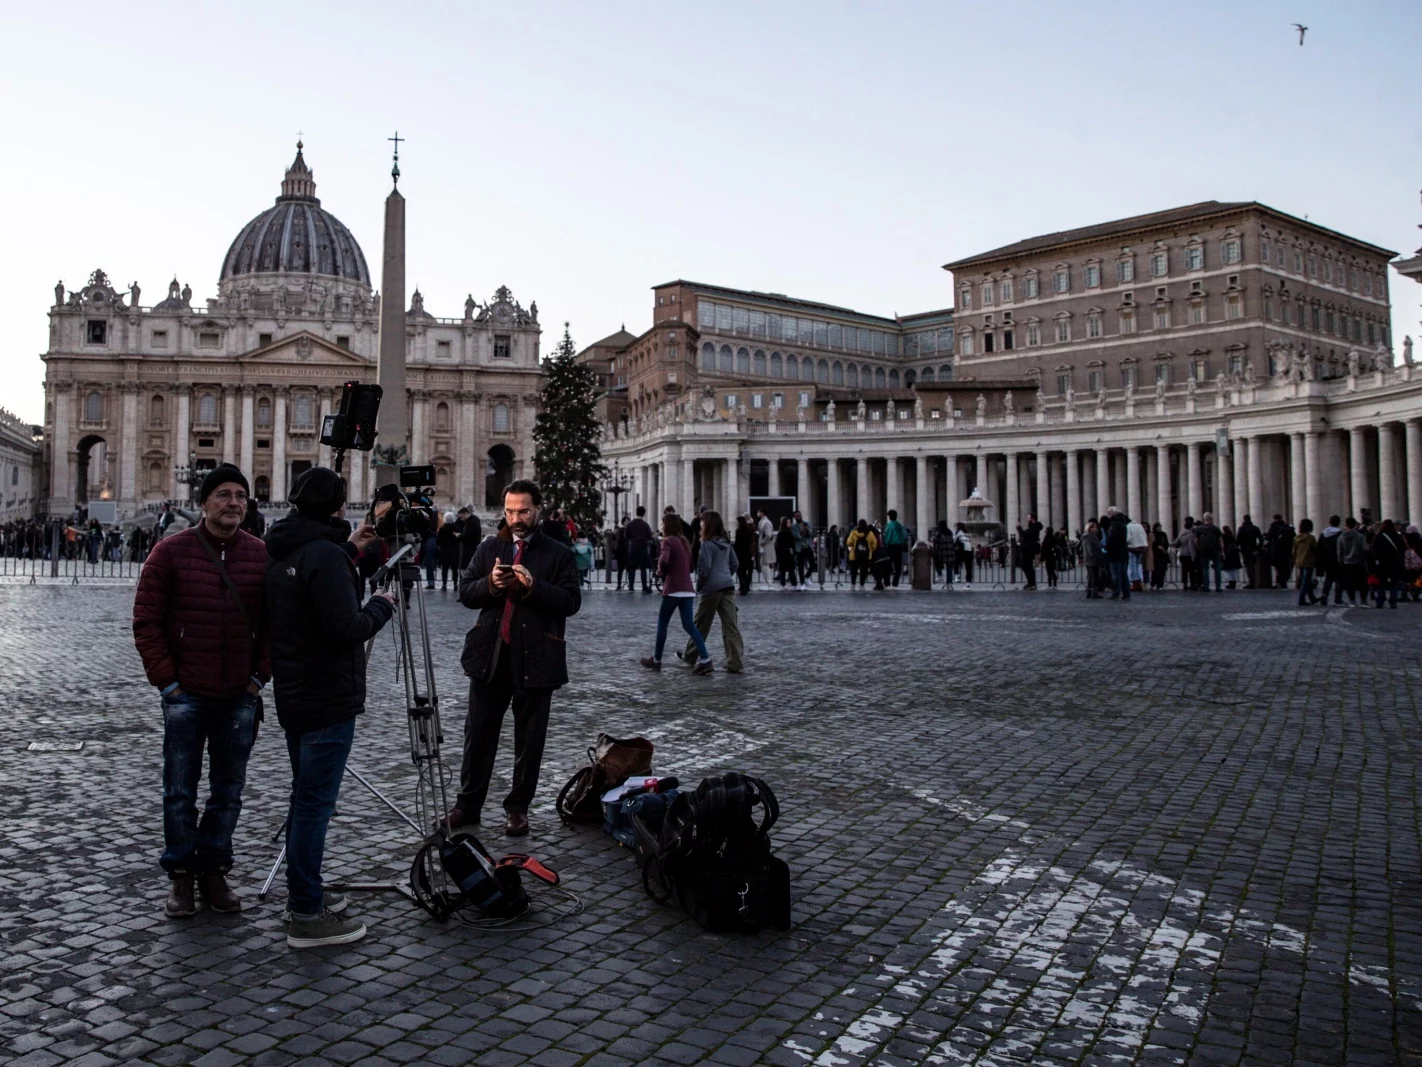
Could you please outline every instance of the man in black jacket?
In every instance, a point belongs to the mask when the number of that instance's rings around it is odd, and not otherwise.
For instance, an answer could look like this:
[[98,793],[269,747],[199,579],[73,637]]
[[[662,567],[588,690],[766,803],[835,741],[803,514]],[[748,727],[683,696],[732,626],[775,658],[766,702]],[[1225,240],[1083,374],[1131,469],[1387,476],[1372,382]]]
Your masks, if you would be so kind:
[[1026,526],[1021,528],[1019,546],[1019,565],[1025,577],[1024,589],[1033,590],[1037,589],[1035,563],[1036,558],[1040,551],[1042,528],[1035,515],[1029,515]]
[[1238,529],[1236,536],[1245,567],[1247,589],[1257,588],[1256,575],[1256,567],[1262,540],[1262,533],[1259,527],[1252,522],[1250,515],[1246,514]]
[[1129,551],[1128,538],[1129,517],[1113,507],[1108,509],[1109,523],[1105,540],[1105,553],[1110,574],[1112,592],[1109,599],[1130,600],[1130,584],[1128,578]]
[[317,466],[299,474],[288,497],[295,510],[272,526],[266,538],[268,555],[266,592],[272,639],[273,695],[293,771],[291,804],[287,824],[288,944],[295,948],[347,943],[365,936],[365,925],[339,916],[347,903],[342,895],[323,892],[321,869],[326,833],[353,740],[355,717],[363,711],[366,696],[365,643],[389,621],[393,612],[393,596],[377,593],[362,607],[357,596],[361,585],[354,561],[360,550],[375,540],[375,528],[365,524],[353,532],[339,515],[345,500],[344,482],[334,471]]
[[455,526],[459,546],[458,569],[461,573],[468,565],[473,556],[474,552],[482,541],[482,525],[478,517],[468,506],[459,509]]
[[504,492],[505,525],[499,536],[482,543],[460,581],[460,601],[481,614],[467,636],[460,664],[471,680],[459,796],[448,818],[451,829],[479,824],[490,781],[505,713],[513,706],[515,754],[511,789],[504,801],[507,836],[528,834],[527,813],[537,786],[553,691],[567,682],[565,620],[578,612],[582,600],[573,552],[540,531],[537,517],[542,495],[534,482],[521,480],[511,483]]

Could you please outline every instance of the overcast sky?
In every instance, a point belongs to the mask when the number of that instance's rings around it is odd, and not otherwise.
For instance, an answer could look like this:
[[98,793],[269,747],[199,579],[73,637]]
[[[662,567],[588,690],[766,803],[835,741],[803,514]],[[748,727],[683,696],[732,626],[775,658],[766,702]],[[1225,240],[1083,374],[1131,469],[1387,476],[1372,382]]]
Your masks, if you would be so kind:
[[[460,316],[466,292],[484,301],[503,283],[524,303],[537,299],[548,351],[568,319],[580,347],[617,329],[649,326],[652,285],[675,278],[782,292],[887,316],[949,306],[953,293],[944,262],[1027,236],[1208,199],[1253,199],[1407,255],[1421,243],[1422,120],[1415,96],[1422,23],[1419,0],[1149,3],[560,3],[246,3],[238,4],[7,4],[0,53],[6,144],[0,194],[7,206],[0,270],[0,405],[38,422],[43,410],[41,359],[55,280],[76,288],[99,266],[121,287],[137,279],[146,305],[162,298],[172,275],[193,286],[195,306],[214,293],[223,254],[244,223],[273,202],[301,129],[323,204],[350,227],[377,272],[392,130],[404,136],[401,189],[408,198],[408,277],[436,316]],[[1392,273],[1395,337],[1419,333],[1422,288]],[[1302,48],[1291,22],[1310,26]]]

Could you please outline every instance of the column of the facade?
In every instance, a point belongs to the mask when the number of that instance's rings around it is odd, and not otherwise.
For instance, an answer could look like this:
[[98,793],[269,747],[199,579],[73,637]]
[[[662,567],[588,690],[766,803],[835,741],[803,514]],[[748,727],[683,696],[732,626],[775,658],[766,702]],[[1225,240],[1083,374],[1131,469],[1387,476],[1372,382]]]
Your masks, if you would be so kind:
[[809,472],[809,459],[803,455],[797,459],[796,503],[798,508],[808,522],[812,511],[812,496]]
[[1110,497],[1111,487],[1108,451],[1103,447],[1098,447],[1095,451],[1095,505],[1094,512],[1097,518],[1105,514],[1107,507],[1111,505]]
[[1048,451],[1040,450],[1036,454],[1036,508],[1035,512],[1038,520],[1044,527],[1051,528],[1053,524],[1050,490]]
[[1304,434],[1300,432],[1290,433],[1289,464],[1289,482],[1290,496],[1289,507],[1285,513],[1290,523],[1296,527],[1299,520],[1308,516],[1306,508],[1306,488],[1304,474]]
[[[332,412],[332,393],[328,390],[322,390],[319,395],[318,439],[320,428],[324,426],[326,417]],[[318,445],[318,465],[331,469],[333,463],[332,449],[325,445]],[[248,440],[247,419],[248,404],[247,387],[243,386],[243,417],[242,446],[245,454]],[[452,491],[454,486],[443,486],[445,490]],[[247,472],[245,465],[242,469]]]
[[1378,442],[1379,489],[1379,504],[1380,510],[1377,519],[1398,519],[1401,515],[1397,491],[1395,436],[1394,427],[1389,423],[1381,423],[1377,426]]
[[1147,446],[1143,451],[1141,458],[1144,474],[1143,509],[1142,514],[1137,520],[1143,523],[1158,521],[1159,481],[1159,467],[1157,454],[1154,448]]
[[1413,524],[1422,523],[1422,420],[1414,418],[1405,422],[1405,463],[1407,475],[1407,509],[1408,521]]
[[1215,524],[1219,526],[1228,525],[1232,527],[1238,526],[1234,514],[1233,463],[1232,456],[1223,456],[1216,452],[1216,505]]
[[427,422],[428,394],[423,390],[410,390],[411,404],[411,412],[408,424],[410,433],[409,444],[409,463],[416,464],[425,462],[430,454],[427,437]]
[[959,520],[958,503],[963,497],[959,491],[959,461],[957,456],[950,453],[944,457],[945,469],[944,485],[945,489],[944,510],[944,517],[950,528],[954,528]]
[[1173,513],[1171,494],[1171,480],[1170,449],[1168,445],[1158,444],[1155,448],[1157,472],[1157,483],[1156,514],[1154,521],[1158,522],[1166,533],[1173,536]]
[[1269,525],[1263,513],[1262,449],[1260,438],[1256,435],[1243,440],[1247,443],[1247,469],[1248,485],[1247,490],[1248,508],[1247,513],[1255,524]]
[[1084,452],[1078,454],[1080,472],[1082,499],[1081,505],[1083,520],[1083,529],[1086,522],[1100,517],[1101,513],[1099,508],[1097,467],[1094,458],[1089,459]]
[[[238,466],[250,480],[254,480],[255,474],[253,467],[254,433],[254,397],[255,387],[244,383],[241,387],[241,422]],[[329,465],[329,449],[323,448],[323,455],[328,457],[325,465]],[[323,399],[323,404],[329,403],[328,399]]]
[[1006,484],[1005,495],[1006,499],[1001,520],[1008,535],[1014,537],[1022,519],[1020,508],[1018,456],[1009,451],[1006,455]]
[[476,495],[476,487],[483,468],[477,446],[475,429],[477,394],[470,391],[459,391],[456,395],[458,406],[459,434],[455,445],[458,494],[458,505],[463,506],[474,506],[482,501],[482,494]]
[[[358,451],[346,452],[345,462],[348,487],[347,494],[348,501],[362,502],[368,500],[371,495],[367,491],[367,487],[372,456],[370,452]],[[352,521],[357,518],[357,514],[351,514]],[[471,499],[465,503],[474,503]]]
[[1198,521],[1203,511],[1203,485],[1201,465],[1201,445],[1195,441],[1187,444],[1186,456],[1187,466],[1187,494],[1185,507],[1188,516],[1192,517]]
[[[190,415],[190,390],[186,386],[175,387],[177,413],[175,427],[173,462],[175,468],[189,465],[191,452]],[[179,500],[188,500],[189,488],[178,481],[175,470],[174,477],[174,497]]]
[[740,459],[736,464],[737,476],[737,506],[741,513],[750,514],[750,460],[743,450]]
[[1061,527],[1067,523],[1064,485],[1063,456],[1059,458],[1054,455],[1049,457],[1048,469],[1049,475],[1049,487],[1048,496],[1050,503],[1053,527]]
[[118,491],[117,496],[120,501],[132,505],[138,496],[136,488],[139,448],[138,401],[138,383],[126,381],[121,384],[121,411]]
[[868,457],[861,455],[856,458],[856,495],[855,499],[856,513],[854,517],[855,523],[860,518],[872,521],[873,517],[870,513],[869,474]]
[[72,489],[74,484],[70,458],[75,450],[72,438],[72,406],[74,387],[69,383],[60,383],[55,385],[51,393],[54,405],[54,437],[50,444],[50,513],[55,514],[62,510],[67,512],[73,505]]
[[1366,445],[1365,432],[1363,428],[1352,428],[1349,434],[1349,460],[1351,495],[1351,512],[1361,520],[1361,512],[1370,505],[1367,480]]
[[839,463],[836,457],[830,456],[827,460],[826,499],[826,525],[842,525],[844,521],[841,505],[841,493]]
[[1126,512],[1133,521],[1140,521],[1142,514],[1140,485],[1141,487],[1140,455],[1136,446],[1128,446],[1125,451],[1126,457]]
[[933,503],[934,471],[932,458],[926,455],[920,454],[915,458],[916,466],[916,514],[917,520],[915,533],[917,540],[926,542],[930,540],[934,514]]
[[901,522],[905,517],[903,511],[902,473],[899,460],[897,456],[891,455],[885,459],[885,513],[891,509],[899,514]]
[[1075,538],[1084,527],[1082,520],[1079,466],[1079,454],[1077,450],[1068,450],[1065,454],[1065,510],[1069,537]]
[[1322,530],[1327,521],[1321,496],[1320,465],[1320,437],[1318,432],[1310,431],[1304,435],[1304,490],[1305,510],[1308,517],[1314,522],[1316,530]]
[[768,460],[768,474],[767,495],[771,497],[778,497],[783,495],[782,491],[780,467],[778,458],[773,457]]
[[1249,512],[1248,481],[1249,481],[1247,452],[1249,448],[1248,438],[1239,438],[1231,441],[1231,449],[1233,469],[1233,513],[1234,527],[1236,531],[1245,514]]
[[682,472],[680,484],[681,495],[676,504],[678,512],[684,516],[692,516],[695,511],[695,496],[696,492],[694,458],[682,458],[681,463]]
[[276,391],[272,444],[273,458],[273,466],[271,482],[271,496],[273,501],[285,502],[287,497],[287,467],[286,452],[288,387],[279,387]]
[[[238,458],[236,412],[237,387],[225,384],[222,389],[223,399],[223,436],[222,455],[224,463],[235,464]],[[250,478],[250,473],[244,468],[242,472]]]
[[1126,470],[1127,462],[1123,451],[1111,457],[1112,484],[1111,501],[1117,508],[1126,509],[1129,493],[1127,485]]

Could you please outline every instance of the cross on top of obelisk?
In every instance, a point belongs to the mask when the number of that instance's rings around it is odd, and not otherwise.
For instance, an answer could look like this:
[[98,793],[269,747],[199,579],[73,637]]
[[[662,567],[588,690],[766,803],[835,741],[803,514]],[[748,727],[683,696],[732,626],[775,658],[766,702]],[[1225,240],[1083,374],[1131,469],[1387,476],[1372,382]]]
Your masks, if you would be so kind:
[[399,143],[403,140],[407,140],[400,137],[397,130],[392,138],[386,139],[394,142],[394,146],[392,176],[393,181],[397,186],[400,173],[398,164],[399,154]]

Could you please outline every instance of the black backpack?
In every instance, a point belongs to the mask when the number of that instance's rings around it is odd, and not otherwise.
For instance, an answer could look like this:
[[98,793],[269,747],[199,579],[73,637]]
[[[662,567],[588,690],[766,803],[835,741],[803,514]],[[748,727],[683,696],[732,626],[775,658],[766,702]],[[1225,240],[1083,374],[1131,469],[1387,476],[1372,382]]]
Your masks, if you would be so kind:
[[[643,863],[643,883],[648,895],[661,904],[674,900],[708,932],[752,932],[768,926],[783,930],[791,928],[789,866],[772,854],[769,833],[779,814],[778,803],[769,786],[761,779],[732,772],[719,777],[704,779],[694,792],[680,792],[671,802],[654,842],[644,830],[638,833]],[[762,810],[757,822],[755,808]]]

